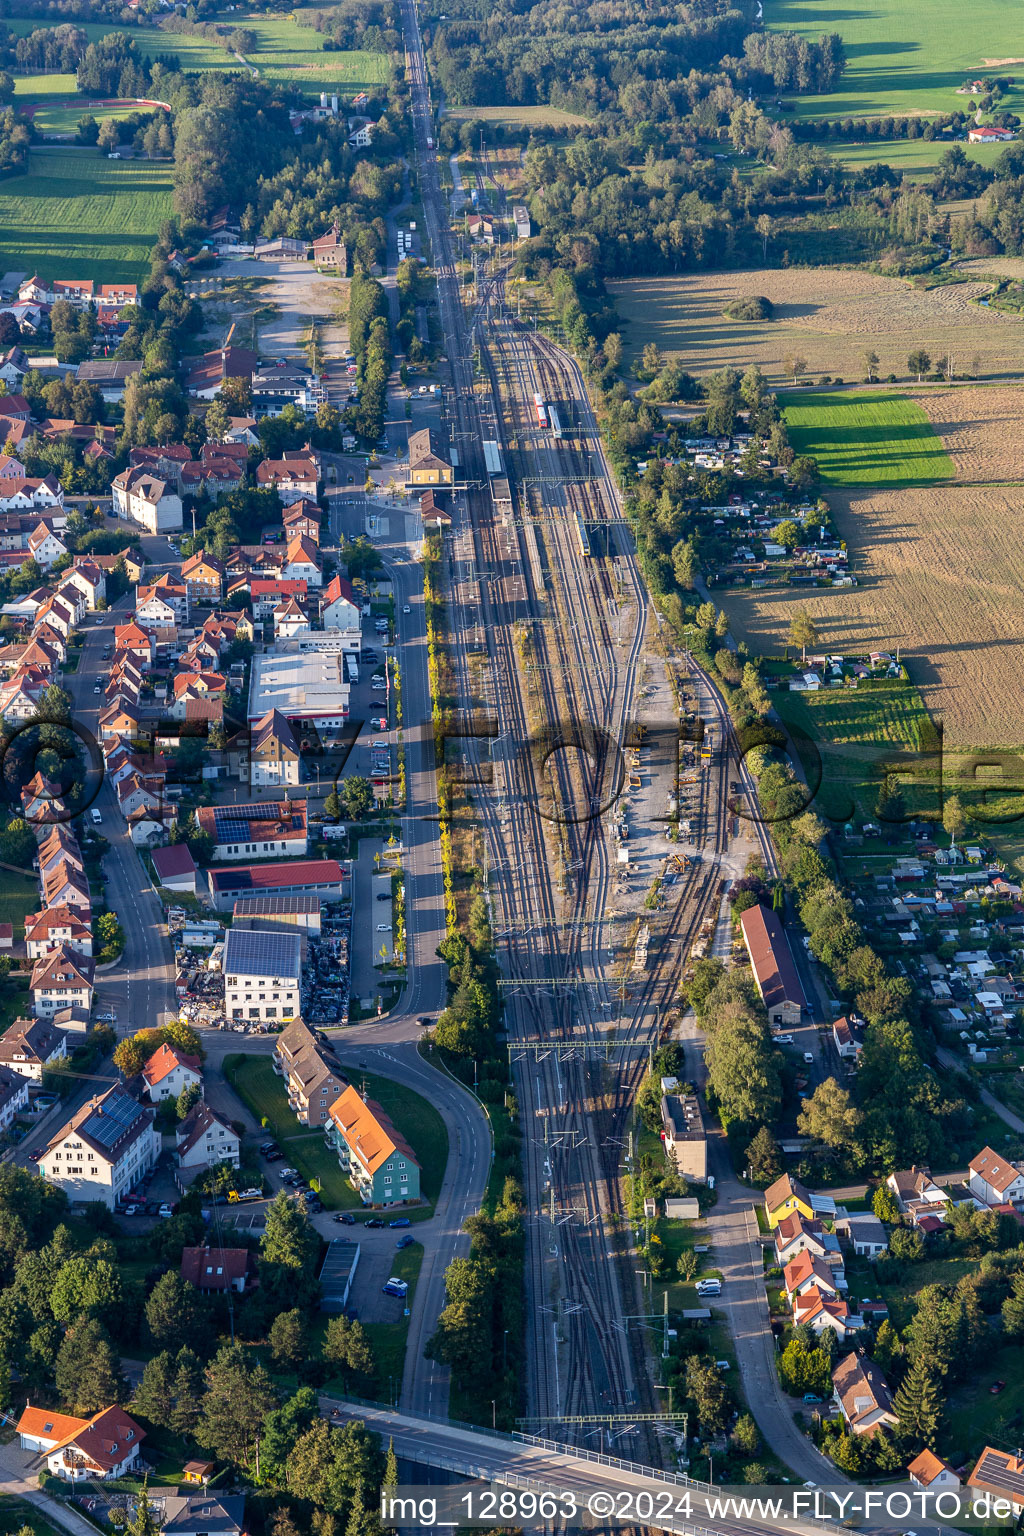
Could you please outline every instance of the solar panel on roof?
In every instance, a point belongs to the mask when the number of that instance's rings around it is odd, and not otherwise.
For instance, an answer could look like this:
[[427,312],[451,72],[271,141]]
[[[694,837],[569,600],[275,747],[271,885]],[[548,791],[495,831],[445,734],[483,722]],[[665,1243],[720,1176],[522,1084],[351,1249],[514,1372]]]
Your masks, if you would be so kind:
[[132,1124],[140,1112],[137,1102],[125,1093],[118,1093],[104,1100],[92,1113],[82,1127],[82,1133],[106,1148],[114,1145]]
[[300,942],[298,935],[282,934],[256,929],[230,929],[227,936],[224,969],[226,974],[273,975],[298,975]]

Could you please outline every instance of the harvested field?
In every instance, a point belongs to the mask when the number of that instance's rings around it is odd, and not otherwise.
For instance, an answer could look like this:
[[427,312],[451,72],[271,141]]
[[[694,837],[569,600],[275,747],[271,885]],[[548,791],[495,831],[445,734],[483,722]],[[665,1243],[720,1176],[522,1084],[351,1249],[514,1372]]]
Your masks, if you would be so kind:
[[[1024,375],[1024,318],[971,303],[992,287],[983,280],[925,290],[862,270],[819,268],[762,269],[738,273],[699,273],[677,277],[653,277],[609,283],[619,311],[627,357],[635,359],[650,340],[696,375],[729,365],[742,369],[756,362],[773,382],[786,382],[785,357],[805,358],[810,375],[826,374],[858,382],[865,374],[864,353],[871,349],[879,355],[881,376],[907,377],[907,354],[922,346],[937,358],[949,350],[980,375]],[[764,294],[774,305],[774,319],[762,322],[731,321],[722,312],[737,299]]]
[[957,264],[958,270],[982,277],[991,274],[1024,281],[1024,258],[1004,255],[960,260]]
[[828,497],[841,535],[856,553],[857,588],[799,593],[790,588],[720,596],[735,635],[761,654],[782,654],[793,614],[807,610],[818,624],[824,649],[850,652],[899,648],[932,716],[943,716],[949,747],[1018,746],[1024,739],[1024,670],[1021,666],[1021,635],[1024,630],[1024,543],[1012,533],[1024,518],[1024,492],[1011,489],[950,484],[892,492],[832,493]]
[[958,480],[974,483],[1024,481],[1024,439],[1020,427],[1024,404],[1024,389],[1012,386],[981,386],[963,385],[945,389],[925,390],[906,396],[924,411],[955,467]]

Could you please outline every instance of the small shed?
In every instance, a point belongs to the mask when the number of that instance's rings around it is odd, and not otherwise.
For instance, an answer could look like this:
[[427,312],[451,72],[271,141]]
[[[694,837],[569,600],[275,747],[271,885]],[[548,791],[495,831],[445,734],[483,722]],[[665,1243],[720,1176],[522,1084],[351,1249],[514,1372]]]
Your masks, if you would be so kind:
[[665,1214],[667,1218],[679,1220],[694,1220],[699,1219],[700,1213],[699,1201],[695,1198],[665,1198]]

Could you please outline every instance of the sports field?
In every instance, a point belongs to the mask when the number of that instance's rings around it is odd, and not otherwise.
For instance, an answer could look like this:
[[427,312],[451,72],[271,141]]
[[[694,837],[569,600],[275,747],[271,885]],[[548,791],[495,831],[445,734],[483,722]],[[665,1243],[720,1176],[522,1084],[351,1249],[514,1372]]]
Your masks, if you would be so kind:
[[90,277],[99,282],[137,281],[145,276],[150,252],[160,225],[172,212],[171,166],[154,162],[108,160],[96,150],[40,147],[31,150],[28,175],[9,178],[0,185],[0,270],[56,273],[54,263],[59,261],[61,275]]
[[825,0],[764,0],[764,20],[769,27],[799,32],[814,40],[824,32],[838,31],[844,39],[849,63],[837,91],[824,96],[786,96],[789,105],[798,117],[860,117],[872,115],[923,115],[950,112],[969,104],[970,98],[955,94],[963,80],[998,73],[1017,76],[1017,85],[1003,101],[1017,113],[1024,107],[1024,69],[1013,67],[1024,61],[1024,37],[1018,0],[923,0],[876,0],[870,5],[836,7]]
[[935,432],[927,413],[917,402],[897,393],[817,391],[785,397],[784,413],[792,447],[798,455],[810,454],[817,460],[823,481],[832,485],[890,487],[917,485],[954,479],[956,470]]
[[130,101],[122,101],[103,104],[84,95],[73,99],[59,98],[34,103],[29,107],[36,132],[44,136],[55,135],[70,137],[75,135],[80,120],[87,115],[92,116],[98,124],[107,119],[123,120],[135,114],[146,113],[155,109]]

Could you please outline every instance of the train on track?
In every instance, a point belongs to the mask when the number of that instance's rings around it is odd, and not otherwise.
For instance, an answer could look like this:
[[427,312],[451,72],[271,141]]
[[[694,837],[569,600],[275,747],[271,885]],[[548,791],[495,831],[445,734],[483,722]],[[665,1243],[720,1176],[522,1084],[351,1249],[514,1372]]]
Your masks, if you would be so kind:
[[535,392],[533,398],[535,412],[538,425],[542,430],[550,430],[555,438],[560,438],[564,435],[560,416],[557,408],[554,404],[547,401],[541,393]]

